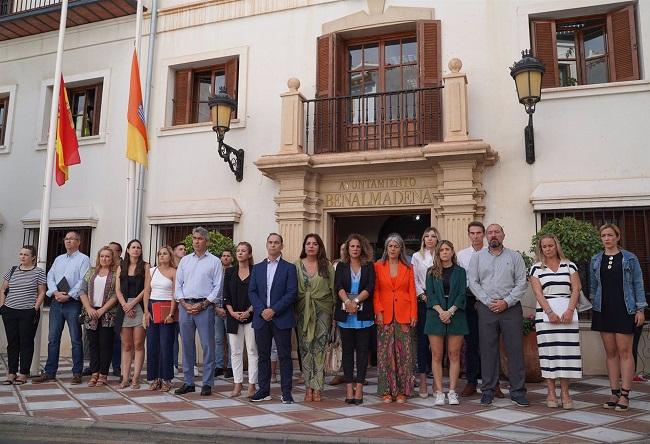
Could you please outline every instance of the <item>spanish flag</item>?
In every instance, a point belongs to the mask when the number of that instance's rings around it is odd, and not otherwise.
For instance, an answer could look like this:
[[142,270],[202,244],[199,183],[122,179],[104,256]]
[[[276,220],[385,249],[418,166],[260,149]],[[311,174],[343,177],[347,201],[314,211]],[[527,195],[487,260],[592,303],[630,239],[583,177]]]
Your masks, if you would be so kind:
[[61,84],[59,96],[56,139],[55,164],[56,185],[62,186],[68,179],[68,167],[76,164],[80,164],[80,158],[78,148],[78,143],[70,109],[66,90],[64,82],[63,75],[61,75]]
[[148,163],[148,150],[147,133],[145,123],[139,71],[137,54],[134,48],[132,61],[129,100],[127,114],[127,158],[146,166]]

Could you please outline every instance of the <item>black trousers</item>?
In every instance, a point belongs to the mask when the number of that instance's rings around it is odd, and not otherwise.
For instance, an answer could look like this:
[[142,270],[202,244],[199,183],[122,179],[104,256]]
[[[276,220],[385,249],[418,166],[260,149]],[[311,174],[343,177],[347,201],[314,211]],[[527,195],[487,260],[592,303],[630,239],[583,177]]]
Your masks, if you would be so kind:
[[417,362],[416,373],[427,373],[431,372],[432,357],[428,337],[424,332],[426,320],[426,313],[427,311],[426,302],[422,301],[417,301],[417,310],[418,320],[416,330],[416,338]]
[[34,339],[39,320],[40,314],[32,308],[24,309],[14,309],[3,305],[1,309],[7,340],[8,368],[8,374],[14,374],[18,373],[20,363],[20,374],[29,375],[31,366],[34,349]]
[[101,317],[97,329],[98,330],[85,329],[88,337],[90,360],[90,369],[92,373],[99,373],[103,375],[108,375],[113,353],[114,331],[114,327],[101,327]]
[[[346,383],[363,383],[366,378],[366,373],[368,362],[369,345],[373,327],[360,328],[362,329],[344,328],[339,328],[342,346],[342,364],[344,375],[344,379]],[[354,379],[354,359],[356,351],[356,362],[357,374]]]
[[475,307],[476,299],[472,292],[467,291],[467,298],[465,311],[469,329],[469,334],[465,336],[465,356],[466,378],[469,384],[477,385],[478,381],[478,375],[480,368],[479,335],[478,314]]
[[293,369],[293,364],[291,356],[291,336],[292,328],[282,329],[277,328],[272,321],[264,323],[261,328],[254,328],[256,342],[258,350],[258,379],[259,389],[264,393],[270,394],[271,363],[270,359],[272,340],[275,339],[278,355],[280,369],[281,387],[283,396],[291,396]]

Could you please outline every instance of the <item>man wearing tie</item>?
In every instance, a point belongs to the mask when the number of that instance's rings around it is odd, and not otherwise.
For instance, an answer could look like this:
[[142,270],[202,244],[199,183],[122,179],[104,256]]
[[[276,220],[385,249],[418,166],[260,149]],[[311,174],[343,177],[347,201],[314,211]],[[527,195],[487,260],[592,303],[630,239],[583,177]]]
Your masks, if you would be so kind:
[[267,258],[254,266],[251,274],[249,290],[249,297],[254,310],[252,324],[255,334],[259,357],[258,366],[259,389],[251,399],[252,403],[271,400],[270,391],[271,363],[270,359],[272,339],[275,339],[280,367],[282,396],[280,401],[284,404],[290,404],[294,402],[291,393],[293,368],[291,356],[291,332],[295,325],[293,307],[297,292],[297,276],[295,266],[284,260],[281,256],[283,241],[282,236],[276,233],[271,233],[267,238],[266,244],[267,252]]

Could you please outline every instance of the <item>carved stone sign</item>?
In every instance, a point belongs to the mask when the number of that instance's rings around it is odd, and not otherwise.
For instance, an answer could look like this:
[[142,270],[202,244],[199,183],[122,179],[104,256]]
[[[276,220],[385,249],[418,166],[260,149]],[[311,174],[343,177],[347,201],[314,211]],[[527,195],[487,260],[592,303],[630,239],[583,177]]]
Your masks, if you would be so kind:
[[390,207],[413,206],[430,206],[434,204],[433,176],[423,177],[395,175],[396,176],[384,176],[360,178],[347,178],[334,182],[323,184],[323,207],[328,208]]

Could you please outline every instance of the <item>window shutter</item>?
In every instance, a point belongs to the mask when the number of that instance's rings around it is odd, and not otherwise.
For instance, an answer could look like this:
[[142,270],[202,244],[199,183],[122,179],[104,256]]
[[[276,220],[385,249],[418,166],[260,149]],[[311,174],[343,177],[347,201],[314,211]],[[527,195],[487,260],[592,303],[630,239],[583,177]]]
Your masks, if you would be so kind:
[[533,55],[543,63],[545,68],[545,72],[542,78],[542,88],[560,87],[557,53],[556,29],[554,21],[533,21],[531,25],[531,30],[532,34],[531,38]]
[[607,21],[608,45],[611,80],[616,81],[639,80],[639,72],[635,22],[634,6],[631,5],[608,14]]
[[[237,101],[238,99],[238,57],[236,57],[227,61],[225,65],[225,78],[226,88],[227,94]],[[236,118],[237,114],[237,109],[232,114],[232,119]],[[215,93],[219,93],[216,90]]]
[[333,74],[333,57],[334,53],[333,42],[333,34],[327,34],[317,38],[317,61],[316,98],[330,97],[333,92]]
[[[334,96],[334,72],[335,43],[336,37],[334,33],[330,33],[317,38],[317,58],[316,99],[327,99]],[[334,119],[336,104],[336,100],[324,100],[315,102],[314,117],[314,153],[334,152],[335,148],[335,136]]]
[[[441,30],[440,21],[434,20],[416,21],[418,52],[419,76],[419,88],[427,88],[439,86],[442,78],[441,57]],[[422,143],[427,143],[442,140],[441,127],[441,94],[439,90],[422,91],[419,107],[419,118],[420,132],[423,138]]]
[[174,93],[173,120],[172,125],[181,125],[189,123],[190,99],[191,89],[191,70],[179,70],[175,72]]
[[102,97],[103,89],[103,82],[98,84],[95,93],[95,99],[93,116],[93,120],[92,135],[98,135],[99,131],[101,112]]

